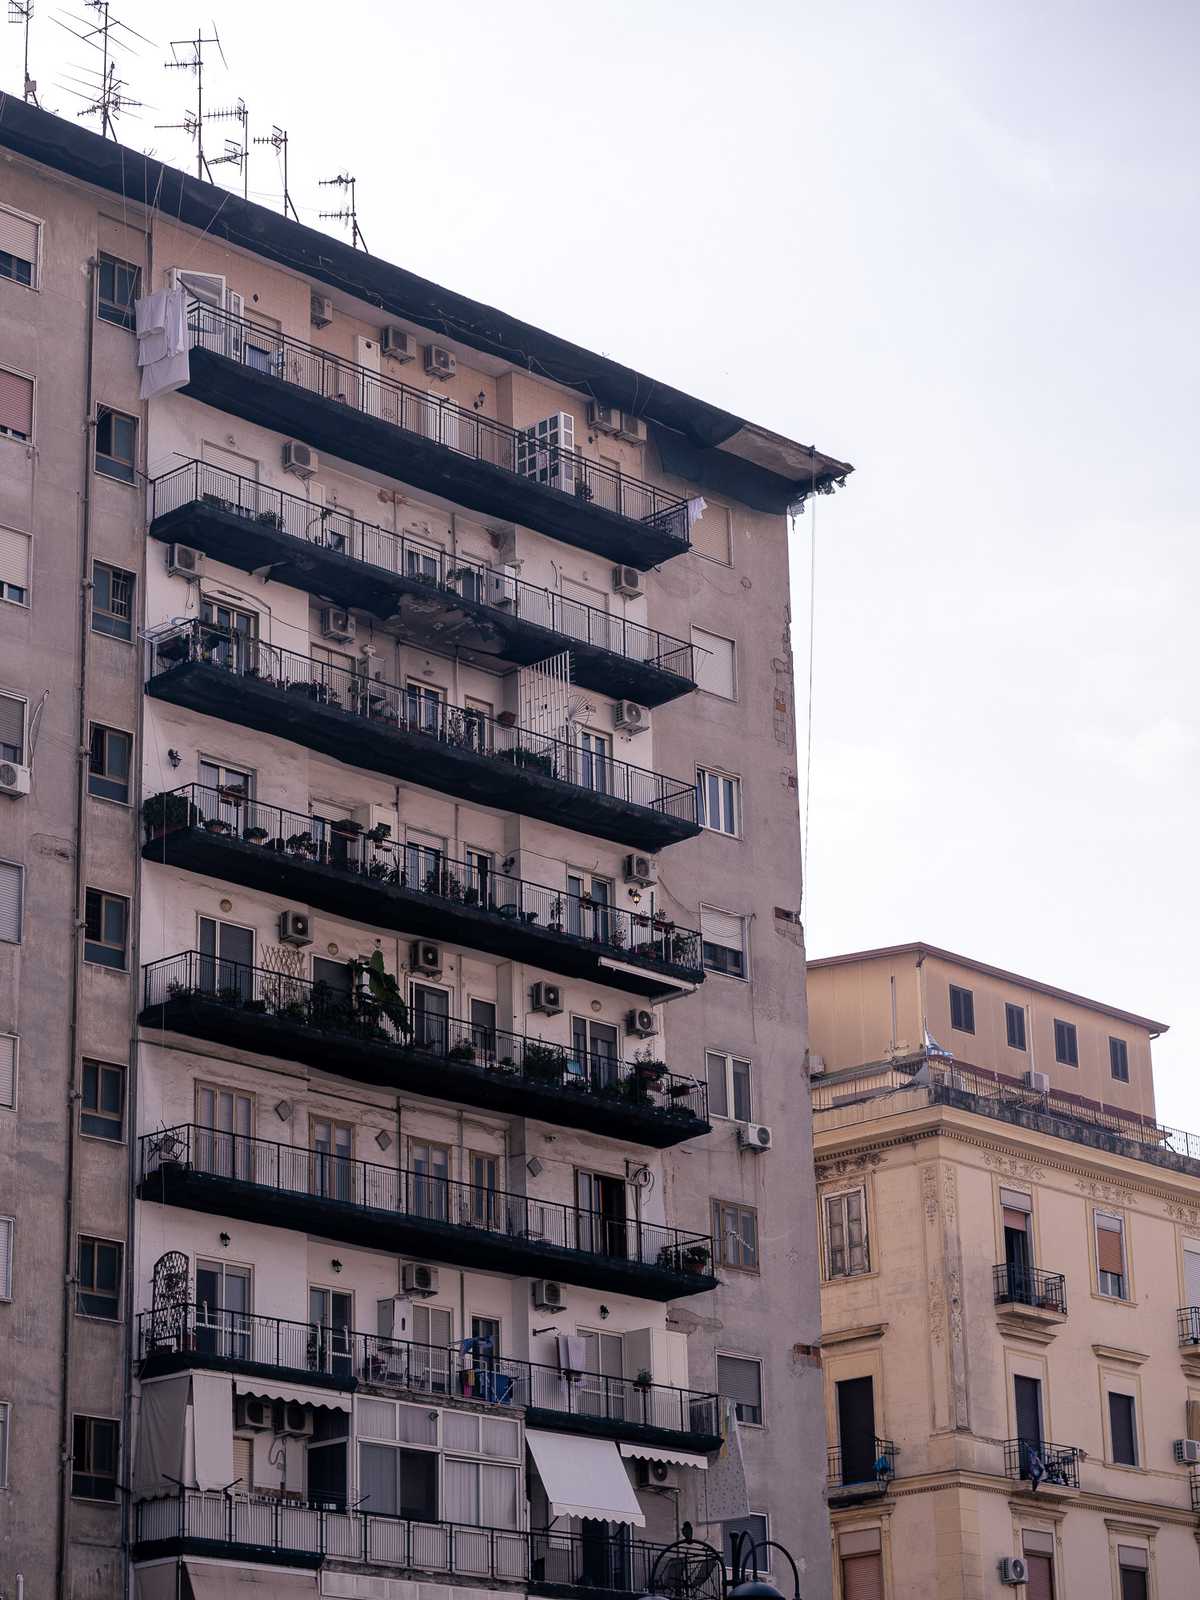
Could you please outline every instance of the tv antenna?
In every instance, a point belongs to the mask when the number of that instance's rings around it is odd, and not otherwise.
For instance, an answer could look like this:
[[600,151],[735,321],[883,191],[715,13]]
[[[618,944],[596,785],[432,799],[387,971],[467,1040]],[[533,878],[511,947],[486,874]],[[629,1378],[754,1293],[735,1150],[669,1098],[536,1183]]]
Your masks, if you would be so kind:
[[80,117],[97,114],[101,116],[104,136],[115,135],[115,119],[124,111],[139,108],[144,104],[131,98],[125,93],[129,85],[116,74],[116,63],[110,61],[103,76],[97,73],[90,74],[94,81],[89,83],[87,76],[72,80],[87,92],[81,93],[64,83],[59,85],[65,92],[85,102],[84,107],[75,114]]
[[320,218],[350,223],[353,247],[362,249],[365,253],[369,253],[363,234],[358,224],[356,205],[356,177],[344,173],[327,180],[318,180],[320,186],[337,186],[347,190],[349,195],[349,203],[347,207],[334,211],[318,213]]
[[36,82],[31,78],[29,68],[29,52],[30,26],[34,10],[34,0],[8,0],[8,20],[10,24],[22,25],[24,34],[24,55],[23,94],[25,102],[37,105]]
[[[205,37],[200,28],[194,39],[169,41],[173,60],[164,63],[164,67],[175,70],[187,70],[194,73],[196,80],[196,112],[185,111],[183,123],[172,125],[155,125],[161,128],[180,128],[197,141],[197,177],[211,181],[211,174],[203,149],[203,125],[205,118],[203,107],[204,48],[216,44],[223,64],[227,65],[215,24],[212,37]],[[191,53],[181,58],[180,53],[183,49]]]
[[[102,64],[92,86],[83,85],[91,90],[91,101],[78,115],[100,114],[102,122],[102,136],[116,138],[115,119],[120,112],[141,105],[124,94],[128,84],[118,77],[115,70],[114,50],[131,47],[115,30],[150,44],[154,43],[114,16],[109,0],[84,0],[84,4],[97,15],[95,24],[68,11],[53,19],[60,27],[101,54]],[[12,5],[23,0],[9,0]],[[88,100],[88,95],[76,96]]]
[[235,106],[205,113],[205,121],[236,121],[241,125],[242,137],[240,146],[235,140],[225,139],[225,154],[212,158],[208,165],[229,164],[237,165],[242,172],[244,197],[248,199],[248,152],[250,142],[248,132],[248,110],[244,101],[240,96]]
[[288,181],[288,132],[277,125],[273,125],[271,136],[256,137],[252,142],[257,145],[271,145],[282,158],[283,196],[283,212],[286,218],[290,210],[293,220],[300,220],[290,196]]

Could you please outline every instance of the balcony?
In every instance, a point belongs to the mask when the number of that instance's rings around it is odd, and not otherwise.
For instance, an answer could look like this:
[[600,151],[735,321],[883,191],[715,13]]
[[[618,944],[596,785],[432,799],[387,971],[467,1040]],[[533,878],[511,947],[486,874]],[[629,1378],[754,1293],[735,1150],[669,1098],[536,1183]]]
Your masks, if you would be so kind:
[[1067,1304],[1064,1275],[1014,1262],[1004,1262],[993,1266],[994,1302],[999,1311],[1002,1329],[1046,1343],[1050,1342],[1057,1328],[1067,1318]]
[[188,1304],[138,1316],[138,1355],[141,1378],[194,1369],[227,1371],[248,1376],[283,1379],[349,1392],[364,1384],[374,1389],[524,1409],[527,1426],[707,1454],[720,1448],[719,1401],[716,1395],[587,1372],[573,1373],[519,1359],[465,1354],[459,1346],[439,1347],[333,1327]]
[[1039,1439],[1017,1438],[1006,1441],[1004,1445],[1004,1468],[1006,1476],[1028,1485],[1032,1491],[1045,1487],[1079,1490],[1079,1464],[1081,1453],[1080,1448],[1059,1446]]
[[636,1219],[596,1214],[573,1206],[183,1123],[140,1138],[138,1195],[143,1200],[312,1233],[333,1240],[478,1270],[542,1277],[662,1302],[715,1288],[710,1237]]
[[570,650],[575,682],[608,695],[656,707],[695,688],[693,648],[689,643],[472,561],[361,520],[337,508],[321,506],[209,464],[193,461],[155,479],[152,485],[150,534],[165,542],[180,542],[248,572],[269,568],[271,578],[346,608],[360,609],[394,625],[405,639],[494,672],[499,661],[530,665]]
[[703,981],[698,934],[652,912],[632,912],[466,862],[443,858],[429,868],[430,854],[364,831],[350,818],[333,823],[194,784],[150,798],[144,808],[146,859],[234,882],[363,923],[461,945],[656,1000]]
[[573,1127],[652,1148],[664,1148],[709,1132],[706,1085],[669,1072],[659,1060],[624,1061],[449,1017],[412,1016],[403,1002],[374,1000],[367,982],[358,981],[344,994],[326,985],[215,958],[191,951],[145,966],[141,1024],[315,1067],[379,1087],[529,1117],[558,1126]]
[[827,1448],[827,1498],[843,1503],[878,1497],[885,1494],[895,1474],[896,1447],[892,1441],[876,1437],[873,1441],[873,1452],[869,1457],[864,1449],[846,1450],[836,1446]]
[[694,784],[592,752],[557,736],[516,726],[506,716],[494,717],[428,699],[394,684],[311,659],[304,655],[193,621],[159,634],[151,643],[148,695],[294,742],[352,766],[391,776],[473,802],[652,851],[699,834]]
[[195,303],[189,307],[190,379],[184,394],[348,461],[489,516],[513,521],[616,562],[647,569],[689,549],[687,500],[522,429],[516,429],[280,333]]
[[1200,1346],[1200,1306],[1181,1307],[1177,1312],[1178,1332],[1178,1341],[1181,1348],[1190,1349]]

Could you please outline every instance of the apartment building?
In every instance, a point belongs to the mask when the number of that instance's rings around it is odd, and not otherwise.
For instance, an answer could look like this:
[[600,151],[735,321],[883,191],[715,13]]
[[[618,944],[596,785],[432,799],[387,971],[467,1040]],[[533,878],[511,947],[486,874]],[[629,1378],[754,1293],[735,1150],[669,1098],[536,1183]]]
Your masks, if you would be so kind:
[[849,467],[23,104],[0,111],[0,758],[0,1216],[0,1570],[39,1595],[227,1596],[256,1583],[280,1594],[412,1596],[412,1582],[547,1594],[643,1592],[685,1520],[720,1547],[740,1530],[784,1543],[800,1563],[807,1600],[830,1594],[828,1522],[819,1473],[823,1426],[807,1091],[786,512]]
[[1084,1594],[1115,1600],[1173,1600],[1200,1590],[1200,1140],[1156,1120],[1150,1046],[1166,1024],[927,945],[914,944],[812,961],[808,974],[822,1281],[823,1349],[836,1593],[845,1600],[868,1595],[1044,1600]]

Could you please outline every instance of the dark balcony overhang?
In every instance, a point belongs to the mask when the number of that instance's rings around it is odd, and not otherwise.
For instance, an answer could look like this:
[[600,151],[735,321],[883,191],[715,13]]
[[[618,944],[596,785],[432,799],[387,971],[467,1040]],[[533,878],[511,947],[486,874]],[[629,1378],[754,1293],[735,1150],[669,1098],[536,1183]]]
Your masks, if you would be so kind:
[[175,1557],[197,1557],[235,1565],[270,1566],[317,1572],[323,1567],[326,1557],[325,1552],[301,1549],[287,1544],[286,1540],[279,1545],[260,1545],[238,1540],[216,1540],[194,1535],[181,1534],[170,1538],[137,1540],[132,1547],[132,1559],[138,1563],[149,1563]]
[[616,795],[570,783],[488,752],[444,742],[428,734],[391,723],[381,723],[340,707],[320,703],[276,685],[193,658],[154,674],[145,691],[155,698],[287,740],[351,766],[398,778],[488,807],[534,817],[570,830],[653,851],[697,835],[701,829],[691,816],[623,800]]
[[662,1450],[680,1449],[699,1454],[711,1454],[721,1448],[722,1440],[719,1433],[697,1430],[664,1428],[630,1419],[591,1416],[578,1412],[565,1412],[529,1406],[525,1418],[527,1427],[610,1439]]
[[371,415],[356,407],[309,390],[210,349],[192,347],[189,382],[182,393],[213,407],[307,444],[330,455],[403,482],[487,516],[520,524],[618,563],[646,570],[688,551],[688,539],[650,522],[633,520],[596,503],[471,456]]

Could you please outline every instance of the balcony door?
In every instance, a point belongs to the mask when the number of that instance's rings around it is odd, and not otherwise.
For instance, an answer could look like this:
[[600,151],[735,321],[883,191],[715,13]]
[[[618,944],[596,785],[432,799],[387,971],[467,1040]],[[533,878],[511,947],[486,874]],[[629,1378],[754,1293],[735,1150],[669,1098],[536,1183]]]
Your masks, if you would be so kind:
[[578,1248],[603,1256],[625,1258],[629,1255],[628,1240],[627,1191],[625,1181],[608,1175],[579,1170],[576,1174]]
[[198,920],[199,986],[207,994],[236,996],[244,1001],[253,997],[254,930],[201,915]]
[[219,1176],[251,1181],[255,1174],[253,1135],[253,1097],[214,1086],[198,1084],[196,1088],[196,1140],[195,1163],[200,1171]]
[[619,1040],[617,1027],[576,1016],[572,1020],[572,1042],[575,1061],[593,1089],[615,1085],[619,1077]]
[[567,900],[566,931],[576,937],[608,943],[611,937],[611,918],[612,885],[609,879],[569,871],[566,878]]
[[205,792],[197,798],[203,821],[214,819],[226,823],[229,830],[236,834],[253,821],[251,813],[254,791],[254,773],[233,767],[202,757],[198,765],[198,779]]
[[450,1000],[449,991],[422,984],[414,984],[412,991],[412,1009],[413,1043],[417,1047],[438,1055],[445,1054],[448,1044]]
[[1011,1204],[1005,1198],[1003,1212],[1005,1256],[1009,1295],[1012,1301],[1022,1304],[1033,1304],[1035,1297],[1033,1292],[1031,1218],[1029,1211],[1020,1207],[1016,1202],[1025,1200],[1024,1196],[1013,1195]]
[[[1033,1466],[1037,1466],[1039,1477],[1044,1463],[1043,1452],[1042,1385],[1040,1380],[1018,1374],[1014,1379],[1014,1408],[1017,1436],[1020,1443],[1020,1474],[1023,1479],[1034,1475]],[[1037,1463],[1031,1463],[1030,1457],[1035,1454],[1039,1458]]]
[[441,1145],[422,1142],[410,1144],[411,1202],[413,1214],[421,1218],[443,1222],[449,1220],[449,1148]]
[[255,648],[258,635],[258,613],[203,599],[200,608],[200,621],[211,626],[212,632],[203,635],[207,652],[213,663],[239,673],[246,671],[256,663]]
[[581,786],[603,794],[611,793],[612,783],[612,740],[605,735],[580,729],[577,735],[576,781]]
[[310,1192],[319,1196],[345,1202],[353,1201],[353,1130],[349,1124],[321,1118],[310,1118],[310,1149],[312,1153],[311,1184]]
[[875,1477],[876,1433],[873,1388],[873,1379],[869,1376],[840,1381],[836,1385],[836,1395],[839,1445],[841,1452],[841,1482],[846,1485],[873,1482]]
[[352,1296],[348,1293],[310,1285],[309,1292],[309,1318],[310,1324],[308,1362],[311,1369],[319,1372],[350,1376],[352,1372],[351,1332],[353,1319]]
[[578,1407],[583,1415],[621,1420],[625,1418],[625,1397],[623,1339],[622,1335],[582,1329],[580,1335],[584,1342],[586,1369],[579,1379],[577,1391]]
[[408,1368],[408,1386],[421,1391],[438,1394],[448,1394],[450,1389],[453,1316],[451,1310],[426,1304],[414,1304],[411,1311],[412,1343]]
[[198,1353],[222,1359],[245,1361],[251,1359],[251,1274],[249,1269],[217,1261],[196,1259],[196,1280],[195,1347]]

